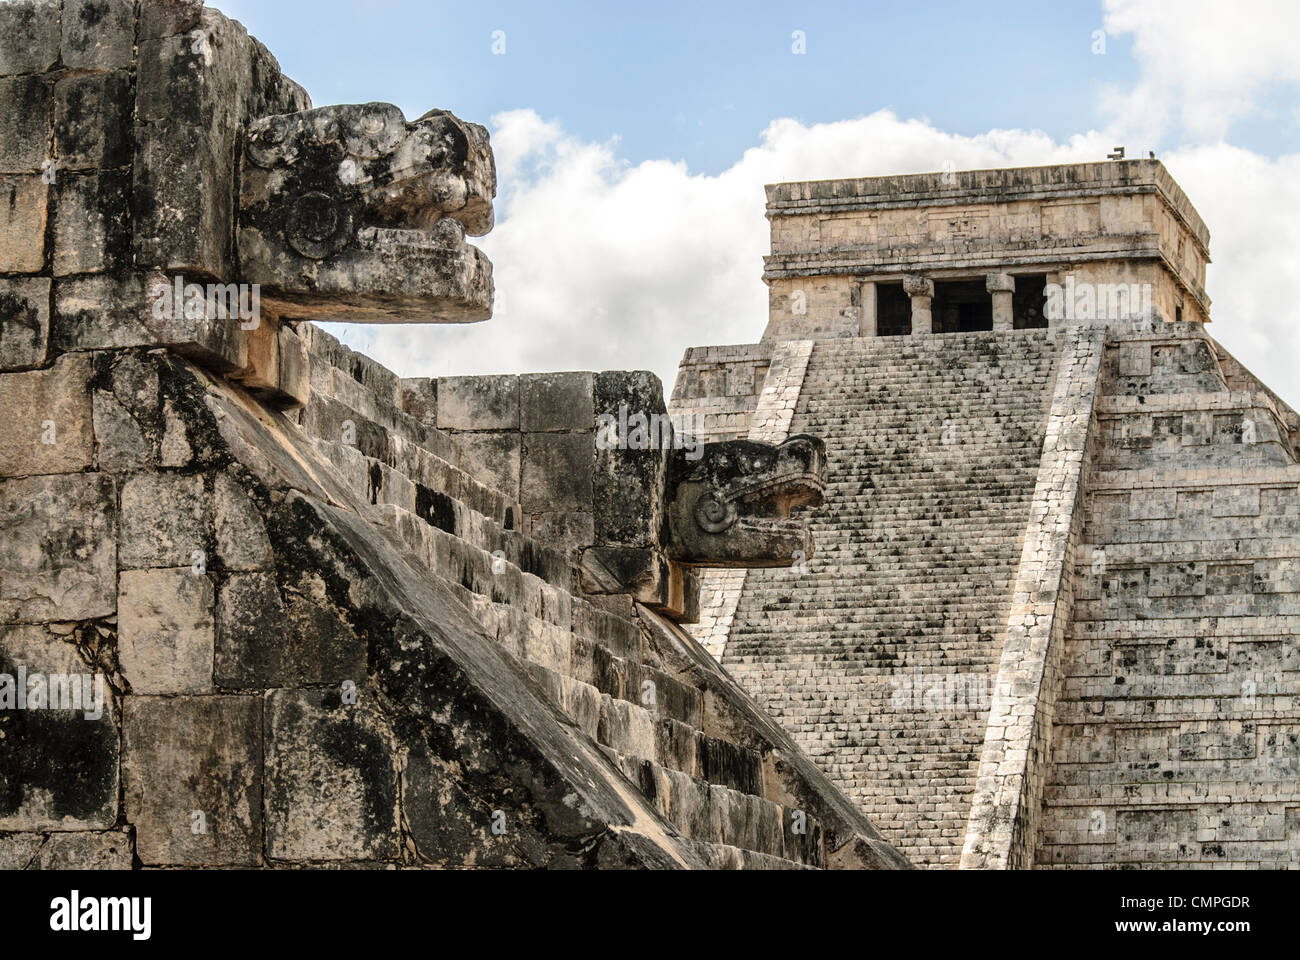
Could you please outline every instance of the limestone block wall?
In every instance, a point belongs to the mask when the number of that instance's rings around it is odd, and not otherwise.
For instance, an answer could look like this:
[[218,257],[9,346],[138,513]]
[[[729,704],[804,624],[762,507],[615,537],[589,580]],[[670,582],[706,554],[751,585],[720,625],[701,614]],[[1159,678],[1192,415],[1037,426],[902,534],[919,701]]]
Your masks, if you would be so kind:
[[417,412],[423,422],[452,438],[463,452],[463,464],[471,475],[505,493],[521,506],[520,529],[538,539],[580,547],[593,543],[595,533],[592,478],[595,464],[594,374],[586,372],[402,380],[401,388],[407,408]]
[[816,339],[859,336],[861,328],[860,284],[851,276],[820,276],[771,279],[768,283],[769,320],[763,335],[763,340]]
[[[560,548],[584,568],[584,588],[595,594],[621,593],[622,574],[637,567],[633,579],[645,576],[644,590],[634,593],[645,602],[668,602],[666,590],[682,601],[684,574],[669,571],[660,551],[666,469],[669,457],[696,440],[671,422],[658,378],[647,372],[608,371],[462,377],[402,381],[403,402],[461,450],[460,463],[476,480],[506,491],[519,505],[518,521],[525,534]],[[692,615],[696,595],[693,580],[689,588]]]
[[751,419],[759,400],[771,361],[772,347],[769,343],[751,344],[687,348],[679,365],[678,372],[669,401],[670,413],[690,418],[708,441],[748,437]]
[[1230,389],[1219,365],[1217,345],[1196,331],[1158,327],[1154,334],[1112,334],[1098,408],[1099,450],[1086,479],[1086,521],[1075,569],[1075,611],[1065,640],[1036,861],[1039,867],[1295,867],[1300,861],[1300,783],[1296,598],[1300,565],[1300,477],[1285,427],[1289,413],[1236,369]]

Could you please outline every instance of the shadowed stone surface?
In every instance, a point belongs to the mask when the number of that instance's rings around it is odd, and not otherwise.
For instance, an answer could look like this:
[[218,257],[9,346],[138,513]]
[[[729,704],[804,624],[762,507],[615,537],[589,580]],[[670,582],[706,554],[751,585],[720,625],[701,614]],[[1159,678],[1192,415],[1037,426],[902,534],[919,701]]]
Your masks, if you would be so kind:
[[123,766],[127,820],[136,826],[138,855],[145,865],[255,865],[261,862],[262,807],[261,699],[253,696],[189,697],[174,698],[135,696],[126,698],[123,723]]
[[[117,816],[118,772],[118,734],[109,687],[101,683],[103,706],[100,716],[93,718],[94,683],[83,679],[94,672],[79,656],[75,645],[48,632],[44,626],[0,626],[0,741],[0,831],[74,830],[103,829],[113,826]],[[73,681],[78,689],[54,683],[50,675],[61,675]],[[80,703],[81,709],[64,708],[65,703]],[[17,695],[24,697],[24,709],[18,709]],[[84,694],[75,702],[64,698]]]

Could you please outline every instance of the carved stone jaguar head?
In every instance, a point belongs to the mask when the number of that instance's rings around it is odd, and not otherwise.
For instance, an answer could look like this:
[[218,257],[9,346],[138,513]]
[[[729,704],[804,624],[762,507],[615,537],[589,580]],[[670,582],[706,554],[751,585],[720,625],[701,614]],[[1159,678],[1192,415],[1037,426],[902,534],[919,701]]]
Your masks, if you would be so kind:
[[491,262],[464,237],[485,234],[492,228],[496,172],[486,129],[435,109],[409,124],[399,108],[386,102],[330,106],[258,119],[249,125],[242,166],[238,244],[242,279],[262,286],[262,299],[287,317],[375,322],[467,322],[490,317],[493,291]]

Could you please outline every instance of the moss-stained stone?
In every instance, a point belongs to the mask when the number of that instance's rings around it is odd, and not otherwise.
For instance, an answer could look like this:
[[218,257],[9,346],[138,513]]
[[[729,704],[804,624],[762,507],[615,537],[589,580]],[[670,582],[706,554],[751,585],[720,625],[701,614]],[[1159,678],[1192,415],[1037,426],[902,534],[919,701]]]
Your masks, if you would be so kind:
[[0,551],[0,620],[83,620],[112,614],[116,607],[117,495],[113,478],[100,474],[71,474],[59,476],[22,478],[0,481],[0,536],[6,547]]
[[526,515],[553,510],[589,510],[592,502],[592,481],[596,452],[592,433],[531,433],[523,435],[520,487],[521,502]]
[[397,768],[392,735],[369,702],[369,691],[357,690],[355,703],[342,688],[333,690],[278,690],[268,694],[265,705],[267,850],[271,859],[297,861],[386,860],[398,857]]
[[54,185],[53,272],[55,276],[118,271],[130,262],[130,235],[128,223],[120,214],[130,203],[130,184],[128,174],[118,169],[92,173],[67,173],[59,176]]
[[59,80],[54,89],[55,109],[54,133],[59,167],[66,170],[120,168],[131,162],[131,115],[130,80],[127,70],[118,70],[111,73],[71,75]]
[[[0,705],[0,745],[0,831],[79,830],[110,828],[116,820],[118,811],[118,731],[111,699],[112,692],[105,681],[96,684],[92,669],[79,657],[75,645],[51,634],[45,627],[33,625],[0,626],[0,676]],[[17,696],[21,687],[25,709],[18,709]],[[59,675],[67,682],[55,681],[51,675]],[[95,710],[98,689],[101,709]]]
[[281,685],[286,679],[285,663],[290,652],[286,642],[284,606],[274,579],[265,573],[252,572],[229,575],[218,592],[216,644],[214,662],[214,679],[219,686],[238,689]]
[[41,277],[0,278],[0,370],[10,370],[41,365],[45,360],[49,336],[50,279]]
[[520,378],[520,405],[521,429],[525,432],[561,431],[570,430],[589,431],[593,429],[595,414],[593,403],[594,375],[589,372],[523,374]]
[[37,174],[0,175],[0,272],[34,273],[43,269],[45,253],[45,235],[48,212],[50,187]]
[[132,59],[135,24],[135,4],[130,0],[64,0],[62,23],[62,62],[68,67],[102,70],[129,66]]
[[6,110],[0,114],[0,172],[19,173],[40,171],[43,163],[50,156],[47,144],[51,105],[51,84],[45,77],[22,76],[0,79],[0,102],[6,103]]
[[61,3],[57,0],[16,0],[0,5],[0,75],[44,72],[58,62],[60,50],[60,25]]
[[261,862],[262,798],[261,699],[253,696],[175,697],[130,696],[126,700],[123,719],[123,770],[127,821],[135,826],[139,859],[146,865],[255,865]]
[[40,848],[28,869],[52,870],[132,870],[133,848],[130,835],[123,831],[99,832],[52,833]]
[[0,870],[17,870],[28,869],[45,840],[43,835],[35,833],[17,833],[0,837]]
[[216,547],[217,556],[224,570],[254,570],[269,567],[273,555],[263,522],[253,503],[239,482],[231,475],[223,473],[216,476],[214,484],[214,500]]
[[123,569],[182,566],[187,563],[207,567],[205,549],[208,511],[208,498],[201,475],[145,474],[131,476],[123,482],[121,500],[121,543],[119,547],[119,566]]
[[0,409],[5,411],[6,427],[0,434],[0,475],[11,477],[78,472],[92,466],[93,442],[89,384],[91,368],[89,357],[62,357],[50,369],[0,375]]
[[119,578],[119,660],[123,675],[135,694],[167,694],[204,693],[212,691],[214,644],[214,597],[211,577],[190,567],[123,571]]

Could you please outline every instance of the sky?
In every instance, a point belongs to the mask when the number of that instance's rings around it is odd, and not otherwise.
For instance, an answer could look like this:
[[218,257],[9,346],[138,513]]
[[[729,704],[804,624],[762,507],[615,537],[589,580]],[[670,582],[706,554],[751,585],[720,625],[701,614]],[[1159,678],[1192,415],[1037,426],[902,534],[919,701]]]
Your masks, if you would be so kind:
[[490,129],[498,169],[497,226],[477,242],[493,261],[497,298],[493,319],[474,325],[330,326],[331,332],[406,377],[585,369],[651,369],[670,387],[686,346],[755,342],[767,322],[761,259],[770,245],[762,186],[777,181],[1099,160],[1119,144],[1133,157],[1155,151],[1210,226],[1211,334],[1293,406],[1300,407],[1300,256],[1300,55],[1300,4],[1290,0],[1105,0],[1101,2],[856,2],[448,3],[419,0],[213,0],[266,44],[317,105],[378,100],[396,103],[411,119],[436,106]]

